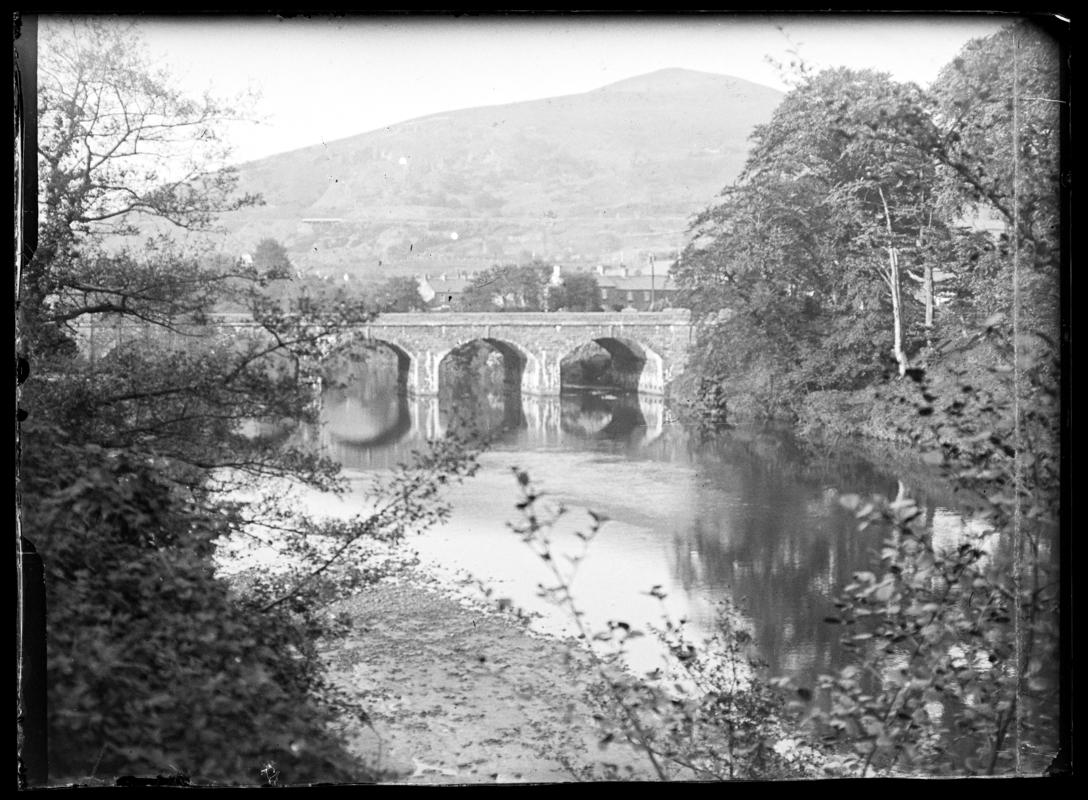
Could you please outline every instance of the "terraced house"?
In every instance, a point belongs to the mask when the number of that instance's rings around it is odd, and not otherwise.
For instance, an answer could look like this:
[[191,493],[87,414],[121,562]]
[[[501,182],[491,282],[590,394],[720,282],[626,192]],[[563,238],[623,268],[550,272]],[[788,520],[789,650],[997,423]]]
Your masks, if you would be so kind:
[[598,268],[598,283],[601,288],[602,304],[606,310],[620,310],[631,308],[639,311],[656,310],[672,307],[678,288],[669,274],[670,264],[658,266],[653,274],[645,274],[645,270],[633,271],[626,267],[619,268],[614,275],[602,268]]

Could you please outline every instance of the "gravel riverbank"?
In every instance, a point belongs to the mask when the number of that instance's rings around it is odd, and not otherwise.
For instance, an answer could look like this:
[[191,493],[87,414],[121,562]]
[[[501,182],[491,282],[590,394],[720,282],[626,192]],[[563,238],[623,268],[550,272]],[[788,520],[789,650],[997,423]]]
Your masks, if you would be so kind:
[[368,710],[372,727],[362,727],[349,738],[349,749],[392,783],[454,784],[554,782],[619,778],[653,778],[644,759],[628,747],[614,744],[602,750],[593,713],[594,674],[585,651],[575,643],[534,634],[519,619],[464,601],[449,588],[420,572],[379,584],[344,604],[355,620],[355,631],[330,654],[336,682],[355,695]]

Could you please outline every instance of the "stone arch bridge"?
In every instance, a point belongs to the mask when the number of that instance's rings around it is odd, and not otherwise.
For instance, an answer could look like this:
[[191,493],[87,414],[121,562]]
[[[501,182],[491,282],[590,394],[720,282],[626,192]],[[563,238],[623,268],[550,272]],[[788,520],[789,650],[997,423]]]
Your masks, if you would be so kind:
[[[411,396],[426,397],[438,395],[440,365],[447,354],[481,340],[502,354],[507,385],[525,395],[552,396],[561,392],[560,363],[588,342],[596,342],[612,356],[613,373],[623,387],[647,395],[661,395],[670,381],[683,369],[693,334],[689,314],[685,309],[658,312],[618,313],[589,312],[463,313],[386,313],[371,322],[345,329],[332,348],[382,345],[395,352],[402,385]],[[91,358],[100,357],[122,342],[149,336],[170,336],[176,346],[185,343],[175,335],[149,329],[144,323],[88,325],[78,331],[81,349]],[[254,329],[252,320],[226,315],[211,321],[211,328],[221,331]]]
[[423,397],[438,394],[440,363],[452,352],[473,342],[484,341],[503,355],[507,383],[527,395],[558,395],[561,389],[560,362],[586,343],[595,342],[609,353],[624,388],[635,389],[641,394],[660,395],[684,366],[692,335],[689,313],[684,309],[659,312],[621,313],[532,312],[513,313],[389,313],[344,335],[373,345],[382,344],[396,353],[400,375],[410,395]]

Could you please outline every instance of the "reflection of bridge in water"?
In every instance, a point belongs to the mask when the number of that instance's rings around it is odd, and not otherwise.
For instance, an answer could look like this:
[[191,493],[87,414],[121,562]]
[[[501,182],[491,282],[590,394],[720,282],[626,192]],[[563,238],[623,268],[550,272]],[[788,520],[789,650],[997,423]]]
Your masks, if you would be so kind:
[[[428,440],[438,439],[451,432],[475,433],[498,443],[515,441],[528,447],[550,448],[599,442],[617,444],[635,450],[651,447],[666,430],[664,398],[631,393],[569,392],[559,396],[470,397],[465,404],[443,402],[437,397],[388,396],[365,402],[345,392],[332,390],[325,393],[320,442],[328,454],[350,468],[386,467],[405,460]],[[520,405],[516,410],[510,408],[511,402]]]

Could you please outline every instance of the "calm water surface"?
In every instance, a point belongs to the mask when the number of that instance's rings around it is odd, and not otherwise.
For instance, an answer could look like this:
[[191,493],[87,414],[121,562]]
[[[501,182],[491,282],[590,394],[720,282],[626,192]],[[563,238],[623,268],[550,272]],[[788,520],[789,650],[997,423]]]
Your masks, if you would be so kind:
[[[594,630],[615,619],[642,629],[662,624],[663,614],[688,619],[697,635],[714,629],[718,604],[727,599],[738,604],[773,672],[809,678],[838,666],[838,629],[822,620],[833,612],[833,594],[857,570],[869,568],[882,534],[875,529],[859,533],[855,518],[837,503],[838,493],[877,493],[893,496],[900,490],[899,476],[858,459],[812,457],[782,435],[734,430],[703,437],[670,420],[661,400],[594,390],[571,391],[558,398],[505,397],[497,392],[414,400],[404,397],[389,383],[359,381],[346,388],[325,390],[321,442],[344,466],[359,491],[345,503],[360,503],[366,478],[405,460],[429,438],[442,435],[457,418],[468,417],[494,438],[475,477],[449,491],[452,513],[449,521],[410,540],[425,562],[450,574],[466,573],[485,582],[499,596],[541,616],[535,623],[545,630],[572,633],[568,618],[538,596],[539,583],[550,583],[550,574],[508,525],[519,520],[519,492],[512,468],[526,470],[551,503],[568,509],[553,531],[558,553],[576,553],[580,545],[575,531],[590,531],[590,510],[609,518],[589,548],[574,582],[575,596]],[[955,538],[970,521],[949,507],[949,497],[906,486],[923,507],[936,536]],[[647,594],[656,585],[667,595],[664,604]]]

